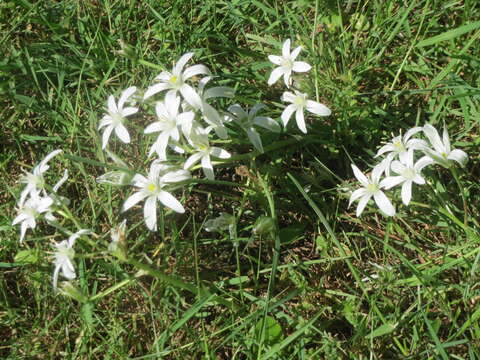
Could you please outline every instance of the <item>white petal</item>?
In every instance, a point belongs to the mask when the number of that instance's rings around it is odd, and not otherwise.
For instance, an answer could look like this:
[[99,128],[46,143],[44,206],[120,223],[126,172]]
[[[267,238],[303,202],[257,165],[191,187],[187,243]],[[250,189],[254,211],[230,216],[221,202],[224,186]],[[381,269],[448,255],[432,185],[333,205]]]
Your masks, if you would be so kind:
[[308,64],[308,63],[300,61],[293,63],[293,67],[292,70],[296,72],[307,72],[311,69],[311,65]]
[[126,117],[134,114],[138,112],[138,108],[134,107],[126,107],[128,108],[123,109],[121,115],[124,117]]
[[123,143],[130,143],[130,136],[127,130],[123,124],[118,124],[115,128],[115,132],[116,134]]
[[189,52],[189,53],[184,54],[177,62],[173,69],[173,75],[174,75],[178,76],[181,72],[186,63],[189,61],[194,54],[193,52]]
[[374,199],[377,205],[386,215],[391,216],[395,215],[395,209],[388,198],[387,197],[382,191],[379,191],[374,194]]
[[380,148],[375,156],[376,157],[382,155],[387,152],[391,152],[395,150],[395,146],[394,148],[393,144],[388,143]]
[[331,110],[323,104],[311,100],[307,100],[306,105],[306,109],[310,112],[320,116],[327,116],[331,115]]
[[373,168],[371,177],[373,181],[373,182],[378,183],[382,174],[384,173],[388,164],[387,162],[383,161],[382,161]]
[[360,183],[364,186],[368,186],[370,182],[366,176],[362,173],[356,165],[352,164],[351,165],[351,166],[355,176]]
[[210,154],[215,157],[223,159],[227,159],[231,157],[231,154],[228,152],[220,148],[216,147],[211,147],[210,150]]
[[380,182],[379,187],[381,188],[385,188],[386,190],[390,189],[395,186],[399,185],[401,183],[405,180],[402,176],[389,176],[391,177],[387,177]]
[[194,89],[189,85],[187,84],[183,84],[180,89],[180,91],[182,95],[186,102],[192,106],[197,109],[199,109],[202,107],[202,103],[201,99]]
[[146,199],[144,207],[144,216],[145,222],[148,228],[152,231],[156,231],[157,229],[157,221],[156,208],[156,204],[157,198],[154,196],[150,196]]
[[411,181],[408,180],[403,183],[401,193],[402,201],[407,207],[411,199],[412,193],[412,181]]
[[158,196],[160,202],[164,205],[179,213],[183,213],[186,211],[185,210],[181,203],[174,197],[169,193],[165,191],[161,191]]
[[264,128],[273,132],[280,132],[281,130],[279,123],[272,119],[268,117],[255,117],[253,121],[253,123]]
[[183,168],[185,169],[188,169],[198,162],[203,155],[203,153],[202,152],[198,152],[193,154],[185,161]]
[[201,165],[205,176],[210,180],[214,180],[214,174],[213,167],[211,163],[210,156],[208,155],[204,155],[201,159]]
[[283,60],[284,59],[280,56],[274,55],[269,55],[268,57],[269,61],[276,65],[280,66],[282,64]]
[[462,166],[468,161],[468,156],[464,151],[457,149],[453,149],[455,150],[451,151],[447,158],[447,159],[456,161],[457,162]]
[[270,86],[277,82],[280,77],[285,73],[285,69],[282,67],[278,67],[274,69],[270,75],[267,83]]
[[[282,94],[281,99],[282,101],[287,102],[293,103],[295,100],[297,96],[291,92],[287,91],[286,91]],[[303,93],[299,93],[297,94],[301,94]]]
[[74,267],[70,260],[66,260],[66,262],[62,264],[61,271],[62,269],[62,275],[66,278],[70,280],[75,279],[76,276]]
[[147,195],[146,195],[142,192],[136,192],[130,196],[125,202],[122,207],[122,212],[128,210],[139,202],[143,200]]
[[403,142],[409,142],[407,141],[411,138],[410,137],[417,133],[422,131],[424,129],[421,127],[415,127],[408,130],[403,137]]
[[99,130],[104,127],[111,124],[113,121],[112,117],[108,115],[105,115],[100,122],[99,127],[98,125],[98,130]]
[[57,287],[59,271],[60,271],[60,267],[59,265],[55,266],[55,267],[52,279],[53,287],[55,290]]
[[350,197],[349,202],[349,206],[355,201],[361,197],[365,196],[366,194],[366,189],[364,188],[360,188],[356,190],[355,190]]
[[68,180],[68,170],[66,169],[65,168],[63,177],[54,185],[53,190],[55,192],[57,192],[60,187]]
[[445,149],[445,151],[447,154],[450,153],[450,149],[451,149],[450,145],[450,141],[448,133],[447,128],[448,127],[444,126],[443,137],[443,142]]
[[205,65],[199,64],[186,68],[182,75],[183,80],[186,80],[194,76],[202,74],[206,75],[210,75],[210,71]]
[[111,113],[117,113],[118,111],[118,110],[117,106],[115,102],[115,97],[114,99],[113,95],[110,95],[108,99],[108,108]]
[[288,70],[285,70],[283,76],[284,82],[286,87],[289,88],[290,84],[290,79],[292,71],[290,69],[286,69]]
[[392,169],[395,173],[399,174],[403,173],[406,168],[406,167],[404,164],[397,160],[396,160],[391,163],[391,171]]
[[102,137],[102,149],[105,149],[108,143],[108,141],[112,131],[113,131],[113,125],[108,125],[110,126],[105,127]]
[[427,124],[423,126],[423,131],[425,135],[429,140],[431,144],[435,149],[437,152],[441,153],[445,151],[444,146],[441,140],[437,130],[431,125]]
[[290,57],[290,45],[291,41],[292,40],[288,39],[283,43],[282,50],[282,55],[285,59]]
[[360,217],[367,204],[371,197],[371,195],[366,194],[366,195],[362,197],[358,203],[356,211],[356,216],[359,217]]
[[124,91],[123,91],[118,102],[118,109],[120,112],[123,108],[125,103],[131,95],[136,92],[136,88],[137,87],[133,86],[128,88]]
[[303,133],[307,133],[306,125],[305,122],[304,118],[303,109],[297,109],[296,114],[296,122],[298,127]]
[[434,163],[434,161],[431,157],[427,156],[424,156],[421,158],[415,163],[414,168],[416,172],[420,172],[426,166],[430,165]]
[[169,88],[169,85],[165,83],[160,83],[150,86],[144,94],[144,100],[156,94]]
[[73,234],[69,237],[67,243],[68,243],[68,247],[70,247],[70,248],[74,246],[76,239],[83,235],[90,234],[91,232],[90,230],[86,229],[82,229]]
[[185,170],[175,170],[177,171],[172,171],[162,176],[160,180],[161,183],[171,183],[184,181],[190,179],[191,179],[191,175],[189,171]]
[[302,49],[302,46],[299,46],[295,48],[291,53],[289,57],[292,61],[296,59],[296,58],[299,54]]
[[147,134],[151,133],[156,132],[162,131],[164,127],[162,122],[155,122],[149,125],[144,129],[144,133]]

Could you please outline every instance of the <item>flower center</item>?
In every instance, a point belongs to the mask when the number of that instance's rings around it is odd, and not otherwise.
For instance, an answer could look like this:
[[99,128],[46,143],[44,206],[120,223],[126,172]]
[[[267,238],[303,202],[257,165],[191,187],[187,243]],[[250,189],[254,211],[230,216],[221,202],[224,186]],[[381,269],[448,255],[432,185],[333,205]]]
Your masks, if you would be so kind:
[[441,155],[444,159],[447,159],[447,155],[448,156],[446,152],[442,152]]
[[413,179],[415,176],[416,175],[414,170],[411,168],[406,168],[402,175],[405,179],[409,180],[413,180]]
[[179,87],[181,85],[180,80],[180,78],[178,76],[174,75],[170,77],[169,82],[172,86]]
[[111,115],[113,122],[114,125],[122,124],[125,118],[120,114],[118,113],[112,113]]
[[70,248],[66,246],[62,246],[57,248],[57,256],[60,258],[67,258],[70,260],[72,260],[74,258],[75,254],[75,252],[73,248]]
[[293,68],[293,61],[289,59],[283,59],[282,63],[281,61],[281,66],[286,68],[291,69]]
[[402,142],[398,140],[394,142],[393,141],[393,145],[397,152],[401,152],[405,151],[405,148]]
[[306,97],[301,95],[297,95],[294,100],[293,103],[299,107],[303,107],[302,108],[306,106]]
[[374,194],[379,191],[379,187],[378,184],[374,183],[371,183],[366,186],[367,193],[368,191],[370,194]]
[[149,183],[146,188],[147,188],[148,191],[152,193],[155,193],[157,189],[157,185],[154,183]]

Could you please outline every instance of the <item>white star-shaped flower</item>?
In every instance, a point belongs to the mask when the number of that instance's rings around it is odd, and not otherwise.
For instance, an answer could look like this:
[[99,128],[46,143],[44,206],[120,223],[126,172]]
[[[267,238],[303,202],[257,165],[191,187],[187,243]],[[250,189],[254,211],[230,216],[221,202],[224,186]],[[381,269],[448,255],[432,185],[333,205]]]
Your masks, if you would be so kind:
[[385,178],[382,182],[386,190],[387,190],[397,185],[402,184],[402,188],[401,193],[402,201],[405,205],[409,205],[412,195],[412,184],[415,183],[421,185],[425,184],[425,179],[422,177],[421,172],[424,167],[433,163],[434,162],[429,156],[424,156],[415,163],[414,162],[414,149],[409,149],[405,156],[401,157],[403,161],[394,160],[391,164],[391,169],[399,176],[390,176]]
[[283,75],[284,82],[288,89],[290,85],[291,77],[292,72],[307,72],[311,69],[311,65],[305,62],[299,61],[295,61],[300,52],[302,48],[300,45],[291,52],[290,51],[290,39],[288,39],[283,43],[282,50],[282,56],[273,55],[269,55],[268,58],[272,63],[279,66],[272,71],[268,80],[268,85],[272,85]]
[[180,139],[179,127],[190,128],[194,118],[194,113],[190,111],[188,112],[179,113],[180,99],[174,92],[168,92],[163,102],[157,102],[156,107],[155,107],[158,120],[148,126],[144,131],[145,134],[156,132],[161,132],[149,152],[149,156],[155,152],[158,154],[160,160],[162,161],[166,160],[166,149],[171,139],[177,143]]
[[359,217],[373,195],[375,202],[378,206],[386,215],[391,216],[395,215],[395,209],[388,198],[381,189],[385,187],[384,183],[380,181],[380,175],[384,172],[385,163],[381,163],[372,170],[371,178],[367,178],[353,163],[352,168],[356,178],[360,182],[363,187],[354,191],[350,197],[349,206],[356,200],[360,198],[356,211],[356,216]]
[[188,158],[184,164],[184,169],[188,169],[201,160],[201,165],[205,176],[210,180],[214,180],[214,173],[213,168],[210,157],[212,156],[223,159],[231,158],[231,154],[224,150],[218,147],[210,146],[208,139],[208,133],[204,129],[200,128],[196,128],[192,133],[192,135],[190,139],[191,145],[195,148],[195,152]]
[[172,167],[164,165],[157,161],[153,161],[147,178],[140,174],[136,174],[133,179],[133,185],[139,189],[126,200],[122,207],[122,211],[126,211],[139,202],[146,199],[144,207],[144,217],[147,227],[152,231],[157,231],[157,212],[156,214],[157,200],[165,206],[179,213],[184,213],[185,210],[180,202],[168,192],[163,189],[172,183],[184,181],[190,178],[190,173],[185,170],[172,170]]
[[446,126],[444,128],[442,139],[441,139],[437,130],[430,124],[426,124],[423,128],[423,132],[430,142],[433,148],[427,148],[424,150],[427,155],[437,163],[447,168],[452,165],[452,161],[456,161],[458,163],[462,166],[466,163],[468,159],[468,155],[464,151],[457,149],[452,150],[449,137]]
[[124,107],[125,103],[136,91],[136,87],[130,87],[123,91],[117,104],[113,95],[110,95],[108,99],[108,107],[107,114],[103,116],[98,128],[99,130],[104,128],[102,138],[102,149],[105,149],[108,143],[110,136],[113,130],[114,132],[123,143],[130,143],[130,136],[124,124],[126,120],[126,117],[134,114],[138,112],[138,107]]
[[254,125],[262,127],[273,132],[280,132],[281,130],[280,125],[274,120],[268,117],[262,116],[255,116],[261,109],[265,107],[263,104],[258,104],[254,106],[247,112],[238,104],[234,104],[228,108],[228,111],[233,114],[232,119],[246,132],[249,139],[254,146],[258,151],[263,153],[263,147],[260,135],[254,127]]
[[167,90],[174,93],[180,92],[184,99],[186,101],[192,106],[197,109],[201,109],[202,103],[201,98],[194,89],[190,85],[186,83],[187,80],[195,76],[202,74],[209,75],[210,73],[209,69],[204,65],[200,64],[194,65],[183,70],[184,67],[194,54],[192,51],[183,55],[174,66],[171,72],[167,71],[163,71],[154,79],[160,82],[148,88],[144,95],[144,100],[160,92]]
[[284,92],[282,96],[282,101],[288,102],[292,103],[286,107],[282,113],[281,117],[284,127],[286,127],[293,113],[295,112],[296,123],[298,127],[303,133],[307,133],[307,131],[304,116],[304,111],[305,109],[310,112],[317,115],[322,116],[328,116],[331,114],[331,110],[323,104],[307,99],[307,94],[296,91],[295,90],[295,94],[288,92]]
[[59,272],[61,271],[63,276],[68,279],[71,280],[76,277],[75,268],[73,263],[73,259],[75,255],[73,247],[77,238],[83,235],[87,234],[91,232],[90,230],[82,229],[75,233],[70,236],[68,240],[64,240],[59,243],[55,244],[54,263],[55,267],[53,275],[53,286],[55,290],[57,288],[58,278]]
[[390,164],[395,158],[397,155],[401,162],[405,163],[409,149],[417,150],[421,150],[427,148],[427,144],[424,140],[412,138],[411,137],[416,134],[422,131],[423,127],[415,127],[408,130],[403,136],[398,136],[394,137],[391,141],[380,148],[375,156],[378,157],[382,155],[387,154],[385,161],[389,164],[386,168],[386,175],[389,176]]
[[[49,214],[50,208],[53,205],[54,201],[51,197],[46,196],[42,197],[39,192],[35,191],[30,193],[30,198],[21,205],[18,210],[18,214],[13,221],[11,225],[15,225],[21,222],[20,229],[20,242],[22,242],[24,238],[26,232],[28,228],[34,229],[36,226],[36,219],[43,213]],[[48,217],[49,220],[53,219],[53,215],[50,214]]]
[[[20,206],[22,206],[29,195],[36,192],[43,191],[45,192],[45,188],[46,182],[43,174],[49,169],[48,162],[55,156],[61,153],[63,151],[58,149],[49,153],[38,165],[33,168],[32,172],[26,172],[19,181],[26,184],[26,185],[20,196],[18,204]],[[63,182],[58,182],[54,187],[55,193]]]

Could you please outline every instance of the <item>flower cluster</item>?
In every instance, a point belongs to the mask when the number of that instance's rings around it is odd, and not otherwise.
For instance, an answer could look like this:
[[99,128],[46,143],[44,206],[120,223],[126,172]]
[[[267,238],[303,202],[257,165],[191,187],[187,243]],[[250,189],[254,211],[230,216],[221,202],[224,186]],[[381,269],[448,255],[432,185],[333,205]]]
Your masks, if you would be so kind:
[[[290,104],[282,111],[281,119],[285,128],[294,112],[298,128],[304,133],[307,133],[304,115],[304,111],[306,110],[316,115],[323,116],[330,116],[331,110],[323,104],[308,99],[307,94],[294,89],[294,93],[286,91],[282,95],[281,100]],[[291,77],[293,72],[306,73],[311,69],[311,65],[305,62],[299,61],[295,61],[301,50],[301,46],[296,47],[293,51],[290,52],[291,42],[288,38],[283,44],[281,56],[273,55],[269,55],[269,60],[278,67],[273,70],[268,80],[268,85],[272,85],[277,82],[279,78],[283,75],[283,79],[287,89],[292,85],[292,81]]]
[[[45,176],[50,167],[48,164],[52,158],[60,154],[63,150],[54,150],[45,157],[38,165],[33,168],[32,172],[26,172],[19,181],[25,184],[25,187],[21,193],[17,206],[18,214],[13,221],[12,225],[20,224],[20,242],[23,242],[27,230],[35,228],[38,220],[46,220],[47,223],[54,224],[57,219],[53,214],[57,212],[62,215],[61,208],[69,203],[68,199],[58,194],[58,190],[68,179],[68,171],[65,170],[62,178],[55,183],[53,187],[48,185]],[[73,261],[74,253],[73,246],[77,238],[91,232],[88,230],[82,229],[69,237],[69,239],[53,244],[55,250],[54,257],[54,263],[55,267],[53,275],[53,285],[56,289],[60,271],[65,278],[72,279],[76,277]]]
[[[412,184],[423,185],[426,181],[422,174],[422,170],[427,166],[433,164],[438,164],[449,169],[456,162],[463,166],[469,158],[466,153],[458,149],[451,149],[449,135],[445,126],[442,139],[437,131],[432,125],[428,124],[421,127],[415,127],[409,130],[402,136],[394,137],[391,141],[380,148],[375,157],[382,157],[382,159],[373,169],[370,176],[365,175],[352,163],[352,168],[355,176],[362,186],[351,194],[349,206],[355,201],[359,200],[355,214],[359,217],[372,197],[377,205],[383,213],[389,216],[395,215],[395,209],[391,202],[384,192],[397,186],[401,185],[401,198],[404,205],[408,206],[412,197]],[[422,133],[428,141],[413,137]],[[419,152],[422,156],[417,156]]]

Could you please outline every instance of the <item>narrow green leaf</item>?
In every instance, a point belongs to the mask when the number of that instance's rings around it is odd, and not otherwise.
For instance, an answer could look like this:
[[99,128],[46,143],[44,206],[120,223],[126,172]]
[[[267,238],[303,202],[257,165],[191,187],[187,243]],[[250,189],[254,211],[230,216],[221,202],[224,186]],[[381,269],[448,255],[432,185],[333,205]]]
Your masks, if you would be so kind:
[[365,338],[370,339],[388,334],[390,334],[392,332],[396,329],[397,324],[393,324],[387,323],[380,326],[374,330],[369,334],[366,336],[365,337]]
[[455,29],[447,31],[441,34],[423,40],[418,43],[415,47],[423,47],[433,45],[443,41],[450,40],[460,36],[466,33],[474,30],[480,27],[480,21],[476,21],[459,27]]

